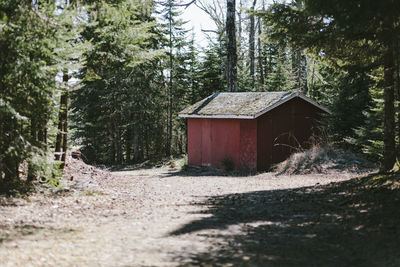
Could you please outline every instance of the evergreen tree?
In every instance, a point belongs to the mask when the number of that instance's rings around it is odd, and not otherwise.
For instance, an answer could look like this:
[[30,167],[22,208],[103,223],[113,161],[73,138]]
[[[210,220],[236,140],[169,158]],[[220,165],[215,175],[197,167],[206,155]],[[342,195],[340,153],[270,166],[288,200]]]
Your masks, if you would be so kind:
[[[56,15],[57,6],[56,1],[36,2],[2,1],[0,5],[0,140],[0,178],[1,190],[7,190],[20,182],[20,171],[27,176],[27,181],[29,182],[39,177],[50,182],[57,183],[59,175],[57,173],[55,164],[47,159],[52,141],[51,130],[55,120],[55,96],[63,85],[57,82],[55,78],[58,72],[65,67],[67,59],[61,51],[65,49],[65,39],[77,33],[71,18],[71,14],[67,12],[62,16]],[[23,162],[28,163],[28,169],[23,168]]]
[[185,22],[177,17],[181,14],[177,1],[173,0],[167,0],[161,3],[161,9],[160,13],[163,19],[161,24],[162,30],[166,37],[164,48],[165,48],[167,57],[164,64],[165,69],[168,70],[168,76],[166,82],[166,95],[168,100],[167,105],[168,115],[167,124],[167,140],[165,152],[167,156],[171,155],[173,152],[173,146],[181,152],[183,144],[180,140],[182,139],[181,132],[177,127],[177,113],[184,106],[185,102],[176,101],[175,99],[181,99],[185,93],[187,81],[185,75],[187,72],[185,64],[186,57],[184,54],[186,49],[187,43],[185,39],[187,31],[184,27]]
[[200,65],[199,77],[199,81],[201,88],[198,99],[196,100],[200,100],[216,92],[224,91],[226,80],[225,69],[221,65],[221,57],[224,58],[224,54],[221,54],[221,50],[219,44],[214,43],[210,42],[208,47],[203,50],[203,56]]
[[399,37],[400,2],[388,0],[378,2],[370,0],[354,1],[330,2],[319,0],[303,0],[300,9],[297,4],[275,4],[265,16],[275,29],[274,38],[279,39],[285,38],[300,48],[306,48],[318,55],[324,55],[325,59],[342,67],[349,64],[356,64],[365,68],[372,67],[377,68],[381,67],[380,76],[382,81],[380,84],[384,91],[383,97],[384,103],[384,147],[382,165],[384,171],[390,170],[395,162],[395,146],[394,73],[395,66],[394,53],[394,46]]
[[90,15],[93,23],[86,28],[85,37],[92,40],[94,46],[85,53],[86,63],[82,71],[83,87],[79,90],[75,91],[73,95],[74,120],[77,128],[75,139],[80,140],[85,157],[92,162],[115,164],[119,164],[133,160],[142,160],[145,156],[149,156],[155,143],[152,139],[159,140],[161,135],[160,126],[161,120],[159,104],[159,92],[161,85],[158,76],[158,59],[160,54],[154,45],[153,33],[155,25],[141,7],[132,1],[122,1],[118,3],[105,3],[97,4]]

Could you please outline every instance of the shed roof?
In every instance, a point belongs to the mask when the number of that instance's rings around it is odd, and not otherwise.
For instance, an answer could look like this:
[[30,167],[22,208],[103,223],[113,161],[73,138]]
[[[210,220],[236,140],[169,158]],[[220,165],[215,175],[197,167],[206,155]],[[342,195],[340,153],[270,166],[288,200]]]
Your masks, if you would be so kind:
[[238,92],[230,93],[224,92],[220,93],[216,93],[186,108],[179,113],[179,117],[190,118],[227,118],[250,119],[254,119],[290,100],[296,97],[298,97],[308,102],[322,110],[329,113],[329,110],[299,92],[287,91],[281,92]]

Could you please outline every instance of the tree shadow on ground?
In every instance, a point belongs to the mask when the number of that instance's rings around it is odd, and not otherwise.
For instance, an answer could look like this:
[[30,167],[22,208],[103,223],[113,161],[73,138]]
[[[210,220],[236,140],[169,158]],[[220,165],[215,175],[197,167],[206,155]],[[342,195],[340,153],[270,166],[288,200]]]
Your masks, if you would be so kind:
[[209,250],[204,253],[192,254],[188,257],[178,256],[176,260],[183,265],[212,266],[400,266],[400,184],[398,176],[382,177],[372,175],[363,178],[321,186],[309,187],[287,190],[260,191],[241,194],[233,194],[211,197],[205,201],[192,204],[204,206],[204,213],[210,216],[200,220],[194,221],[171,233],[175,236],[195,233],[207,238],[211,243]]
[[183,177],[190,177],[194,176],[199,177],[204,176],[208,177],[213,176],[224,177],[243,177],[252,176],[256,174],[255,172],[247,170],[240,170],[226,171],[223,169],[214,168],[205,166],[203,166],[187,165],[185,168],[178,170],[171,169],[171,171],[164,174],[166,178],[170,177],[174,177],[178,176]]
[[56,228],[48,226],[40,226],[33,224],[21,224],[19,225],[0,225],[0,247],[4,243],[9,242],[20,239],[23,239],[29,236],[42,236],[42,238],[46,238],[46,236],[53,235],[58,235],[78,231],[73,228]]

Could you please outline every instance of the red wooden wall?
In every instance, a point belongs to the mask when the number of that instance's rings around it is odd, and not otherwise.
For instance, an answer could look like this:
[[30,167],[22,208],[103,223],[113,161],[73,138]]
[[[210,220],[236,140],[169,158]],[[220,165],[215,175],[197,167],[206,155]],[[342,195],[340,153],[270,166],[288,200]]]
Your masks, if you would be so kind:
[[228,119],[204,119],[188,118],[188,163],[193,165],[210,166],[219,168],[223,167],[220,162],[226,158],[230,158],[234,163],[236,168],[256,170],[257,165],[257,124],[256,120]]
[[258,130],[257,134],[258,146],[257,170],[268,170],[272,164],[278,163],[288,158],[300,146],[306,149],[310,144],[310,138],[314,132],[317,133],[317,124],[321,117],[321,110],[309,103],[299,98],[295,98],[257,118]]
[[274,164],[282,161],[289,157],[291,153],[295,152],[300,143],[303,148],[307,147],[309,139],[316,130],[317,123],[321,118],[320,114],[321,110],[317,108],[313,105],[299,98],[295,98],[274,109],[256,119],[212,119],[188,118],[188,163],[193,165],[210,166],[219,168],[223,167],[220,162],[225,158],[230,158],[235,163],[235,168],[255,170],[267,170]]

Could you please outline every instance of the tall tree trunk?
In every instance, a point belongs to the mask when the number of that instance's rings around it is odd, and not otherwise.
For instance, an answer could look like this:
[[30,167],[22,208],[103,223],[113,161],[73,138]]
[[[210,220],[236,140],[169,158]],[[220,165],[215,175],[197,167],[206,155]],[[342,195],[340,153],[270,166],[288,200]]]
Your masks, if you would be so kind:
[[121,164],[123,163],[123,159],[122,154],[123,156],[121,141],[121,132],[119,124],[120,126],[120,121],[118,121],[118,125],[116,129],[116,150],[117,160],[117,164]]
[[227,92],[237,92],[237,54],[235,26],[235,0],[227,0],[226,28],[227,42]]
[[61,162],[62,160],[61,166],[60,164],[61,169],[64,169],[66,161],[66,157],[68,146],[68,107],[69,93],[67,90],[65,93],[64,102],[62,103],[64,107],[63,118],[63,126],[62,151]]
[[396,152],[397,150],[397,158],[400,159],[400,55],[399,51],[400,47],[399,42],[399,38],[396,38],[394,53],[395,59],[395,64],[396,80],[397,98],[397,128],[398,142]]
[[[27,181],[30,182],[34,180],[36,175],[35,169],[31,163],[31,159],[29,159],[28,164]],[[31,134],[32,142],[36,143],[37,141],[37,124],[36,122],[32,117],[31,122]]]
[[62,108],[63,110],[61,103],[64,102],[63,98],[64,96],[64,91],[61,95],[60,101],[60,105],[58,117],[58,129],[56,138],[55,151],[55,160],[58,161],[61,159],[61,154],[62,140],[63,122],[63,118],[62,114],[63,114]]
[[131,126],[128,125],[127,130],[125,134],[125,160],[127,163],[131,163]]
[[249,42],[249,50],[250,66],[251,86],[253,90],[255,86],[255,18],[253,13],[254,11],[257,0],[253,0],[253,3],[251,7],[250,19],[250,23]]
[[[56,140],[55,156],[55,160],[62,162],[60,166],[61,169],[64,169],[65,165],[67,149],[68,129],[68,103],[69,93],[67,89],[61,93],[60,102],[59,117],[58,130]],[[63,81],[67,86],[69,80],[68,71],[66,70],[63,74]]]
[[260,80],[260,84],[261,88],[264,88],[265,81],[264,80],[264,75],[263,56],[263,52],[261,39],[262,31],[262,20],[259,16],[258,21],[258,39],[257,37],[258,45],[258,61]]
[[295,89],[300,90],[301,88],[301,52],[293,46],[292,47],[291,55],[292,73],[295,77]]
[[311,63],[312,69],[310,85],[310,95],[312,98],[316,98],[315,90],[314,89],[314,85],[315,71],[315,67],[314,60],[312,60]]
[[307,58],[305,54],[303,53],[301,53],[301,63],[302,83],[302,92],[306,95],[308,94],[308,90],[307,73]]
[[395,97],[394,90],[394,68],[393,45],[390,41],[388,44],[384,56],[384,140],[383,163],[383,171],[388,171],[392,169],[396,160],[395,145],[395,120],[394,97]]
[[171,155],[172,137],[173,119],[172,121],[173,109],[173,95],[172,97],[173,91],[172,93],[173,87],[172,89],[173,83],[173,57],[172,30],[172,3],[169,7],[169,13],[170,11],[169,20],[169,63],[170,73],[168,87],[168,107],[169,105],[168,112],[168,137],[166,150],[166,154],[167,156]]
[[[63,107],[63,125],[62,152],[61,160],[62,162],[60,166],[62,170],[63,169],[64,169],[66,161],[67,152],[68,144],[68,106],[69,94],[68,89],[66,92],[65,90],[63,101],[62,100],[61,104]],[[65,71],[63,80],[64,80],[67,84],[69,79],[67,71],[66,73]]]
[[[242,5],[242,0],[239,0],[239,4],[238,19],[238,39],[237,39],[239,44],[239,48],[240,47],[242,39],[242,9],[243,3]],[[239,57],[240,59],[240,56]]]
[[[19,170],[18,170],[20,162],[19,161],[12,153],[8,153],[4,155],[0,155],[0,158],[2,158],[2,164],[1,162],[2,169],[4,176],[3,180],[7,183],[11,184],[15,181],[19,179]],[[6,121],[5,132],[9,132],[6,138],[6,143],[5,147],[10,144],[10,141],[15,139],[16,138],[15,133],[17,133],[18,123],[14,120],[9,120],[8,124]]]

